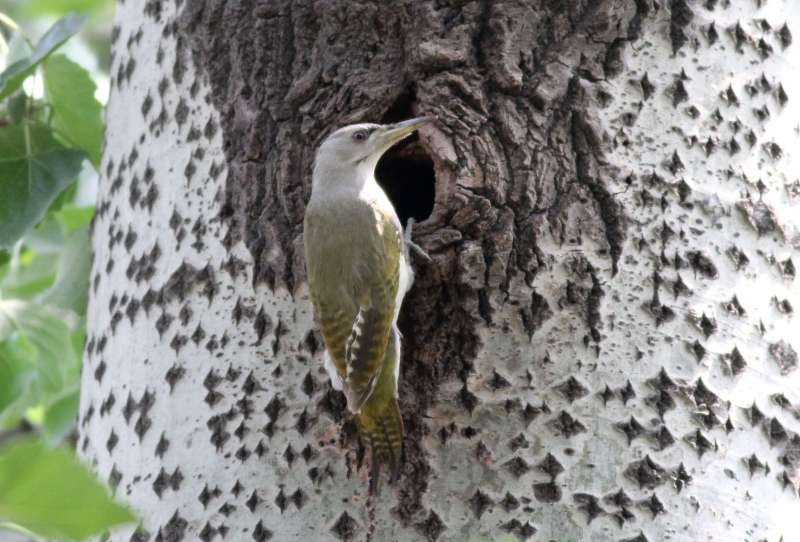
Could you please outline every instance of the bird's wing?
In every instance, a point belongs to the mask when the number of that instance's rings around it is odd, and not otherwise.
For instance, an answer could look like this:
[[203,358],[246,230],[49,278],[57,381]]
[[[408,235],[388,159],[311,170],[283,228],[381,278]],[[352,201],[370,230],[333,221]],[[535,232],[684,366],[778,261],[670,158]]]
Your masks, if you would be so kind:
[[[350,410],[356,412],[369,396],[380,373],[389,339],[389,334],[396,315],[395,309],[402,254],[402,234],[393,211],[377,205],[361,203],[341,210],[334,216],[313,208],[307,209],[304,227],[304,242],[310,292],[315,314],[334,369],[341,379]],[[349,234],[336,237],[331,237],[331,229],[334,225]]]
[[348,249],[351,243],[350,239],[341,239],[331,236],[331,218],[309,206],[304,221],[304,241],[306,262],[311,299],[314,306],[314,310],[331,364],[326,363],[326,371],[338,373],[330,375],[334,385],[340,387],[346,372],[346,363],[345,350],[358,310],[358,306],[352,295],[348,295],[347,272],[352,266],[352,254],[348,254]]
[[312,292],[312,299],[322,335],[327,351],[327,358],[325,362],[325,367],[329,374],[334,389],[341,389],[346,373],[346,346],[351,333],[357,310],[345,301],[344,303],[331,302]]
[[372,205],[377,221],[374,239],[370,241],[371,248],[367,248],[363,268],[356,272],[360,279],[356,292],[358,311],[345,347],[346,371],[344,385],[350,411],[358,412],[373,390],[381,371],[396,313],[395,307],[399,280],[400,263],[402,256],[402,234],[393,221],[394,213],[385,211],[376,205]]

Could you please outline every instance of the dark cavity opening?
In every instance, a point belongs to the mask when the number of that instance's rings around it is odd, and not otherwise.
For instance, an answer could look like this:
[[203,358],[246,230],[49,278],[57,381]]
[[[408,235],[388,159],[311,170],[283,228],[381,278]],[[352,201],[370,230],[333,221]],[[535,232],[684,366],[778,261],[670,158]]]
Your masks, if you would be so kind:
[[[420,143],[418,135],[415,133],[393,147],[382,156],[376,167],[376,179],[386,193],[393,205],[404,227],[411,216],[418,222],[427,219],[433,211],[435,196],[435,175],[433,161],[425,149]],[[382,123],[393,123],[415,117],[412,108],[415,98],[414,88],[409,86],[386,112],[381,120]]]

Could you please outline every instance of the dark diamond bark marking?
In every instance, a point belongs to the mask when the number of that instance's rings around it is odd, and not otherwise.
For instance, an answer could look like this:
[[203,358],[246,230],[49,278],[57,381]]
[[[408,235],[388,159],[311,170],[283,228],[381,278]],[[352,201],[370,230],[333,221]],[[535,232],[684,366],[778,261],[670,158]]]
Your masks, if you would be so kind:
[[534,495],[538,501],[546,503],[552,503],[560,501],[562,497],[561,489],[553,482],[549,482],[547,483],[538,483],[533,485]]
[[589,393],[589,390],[572,375],[567,381],[555,387],[555,389],[565,397],[570,403],[585,396]]
[[559,434],[568,439],[575,435],[586,431],[586,427],[578,420],[574,418],[566,411],[562,411],[555,419],[547,423],[551,428]]
[[493,504],[491,499],[486,494],[479,490],[476,490],[475,494],[470,498],[469,505],[472,511],[475,515],[479,520],[488,507]]
[[519,478],[525,474],[530,470],[530,467],[525,460],[517,456],[503,464],[503,467],[516,478]]
[[786,375],[792,372],[797,368],[798,362],[798,356],[792,345],[782,340],[769,345],[769,350],[770,356],[777,365],[782,375]]
[[648,455],[642,460],[631,463],[625,471],[625,476],[638,484],[639,488],[653,489],[665,483],[667,472],[663,467],[653,461]]

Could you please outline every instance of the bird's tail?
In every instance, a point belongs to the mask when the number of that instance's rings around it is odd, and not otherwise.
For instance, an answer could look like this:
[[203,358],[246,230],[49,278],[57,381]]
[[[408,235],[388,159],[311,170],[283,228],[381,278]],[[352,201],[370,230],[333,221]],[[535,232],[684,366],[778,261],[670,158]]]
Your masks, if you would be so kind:
[[372,472],[371,487],[376,492],[380,474],[380,466],[386,464],[389,469],[391,482],[398,479],[403,457],[403,422],[396,397],[389,397],[372,405],[373,400],[368,400],[359,414],[355,416],[360,434],[367,442],[371,450],[372,458]]

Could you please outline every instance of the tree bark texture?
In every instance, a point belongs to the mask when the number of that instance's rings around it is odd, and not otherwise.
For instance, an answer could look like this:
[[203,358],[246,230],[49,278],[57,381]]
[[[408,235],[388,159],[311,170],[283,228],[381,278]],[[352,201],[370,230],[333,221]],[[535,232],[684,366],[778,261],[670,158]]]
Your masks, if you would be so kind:
[[[800,400],[794,308],[800,301],[795,275],[798,244],[798,86],[792,30],[800,21],[800,6],[791,0],[317,1],[128,0],[118,2],[101,196],[93,232],[95,254],[81,408],[79,450],[142,517],[142,526],[112,533],[114,541],[258,540],[486,540],[631,541],[800,540],[796,525],[800,460]],[[399,483],[367,495],[367,464],[340,394],[330,389],[305,285],[301,228],[315,147],[333,128],[356,121],[392,121],[423,114],[437,116],[438,122],[382,164],[378,173],[404,218],[416,217],[415,239],[433,260],[414,259],[417,277],[400,316],[404,342],[400,389],[407,456]]]

